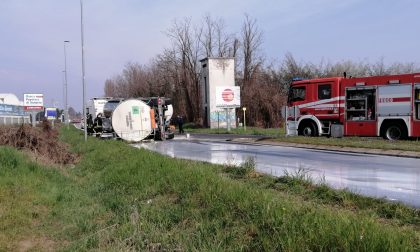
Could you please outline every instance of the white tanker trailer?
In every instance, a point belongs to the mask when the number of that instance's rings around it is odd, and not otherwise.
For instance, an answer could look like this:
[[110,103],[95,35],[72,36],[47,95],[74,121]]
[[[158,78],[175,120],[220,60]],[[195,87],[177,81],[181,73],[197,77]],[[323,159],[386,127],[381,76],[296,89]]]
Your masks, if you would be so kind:
[[158,97],[153,97],[149,98],[135,98],[126,100],[118,99],[111,99],[104,105],[103,114],[97,116],[93,123],[93,131],[98,136],[105,138],[118,137],[126,141],[133,142],[138,142],[145,139],[153,138],[157,140],[172,139],[174,135],[169,126],[169,122],[172,116],[173,110],[172,105],[169,99]]

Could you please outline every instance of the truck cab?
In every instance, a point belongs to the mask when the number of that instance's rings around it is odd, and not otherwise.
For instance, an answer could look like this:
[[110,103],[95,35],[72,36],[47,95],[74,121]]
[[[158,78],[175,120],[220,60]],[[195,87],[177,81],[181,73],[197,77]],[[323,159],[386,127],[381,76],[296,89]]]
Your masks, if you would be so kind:
[[330,128],[331,124],[339,121],[340,114],[342,113],[343,97],[340,96],[340,83],[343,78],[339,77],[327,78],[307,80],[297,80],[292,83],[289,90],[288,101],[288,109],[287,126],[289,135],[317,136],[330,134]]

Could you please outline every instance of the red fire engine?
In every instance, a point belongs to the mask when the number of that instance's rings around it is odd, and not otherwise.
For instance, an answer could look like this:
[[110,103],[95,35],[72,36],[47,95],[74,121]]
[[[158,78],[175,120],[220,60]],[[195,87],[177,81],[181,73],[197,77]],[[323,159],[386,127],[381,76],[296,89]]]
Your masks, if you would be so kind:
[[338,77],[307,80],[300,80],[292,82],[289,92],[286,114],[287,121],[286,126],[288,135],[319,136],[323,135],[336,137],[347,136],[381,136],[387,139],[394,140],[410,137],[420,137],[420,73],[411,74],[354,78]]

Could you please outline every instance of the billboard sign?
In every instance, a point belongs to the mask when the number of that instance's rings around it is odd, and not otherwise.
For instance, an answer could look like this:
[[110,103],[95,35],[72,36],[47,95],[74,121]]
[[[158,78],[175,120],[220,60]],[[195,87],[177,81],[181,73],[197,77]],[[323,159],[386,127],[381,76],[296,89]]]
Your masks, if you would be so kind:
[[45,111],[45,117],[49,120],[53,120],[57,119],[57,109],[55,108],[46,108]]
[[221,108],[233,108],[240,107],[240,87],[238,86],[226,86],[222,87],[216,87],[216,107]]
[[25,115],[24,111],[22,106],[10,105],[4,104],[0,104],[0,115],[8,115],[21,116]]
[[43,110],[43,94],[24,94],[24,110],[27,111],[32,111]]

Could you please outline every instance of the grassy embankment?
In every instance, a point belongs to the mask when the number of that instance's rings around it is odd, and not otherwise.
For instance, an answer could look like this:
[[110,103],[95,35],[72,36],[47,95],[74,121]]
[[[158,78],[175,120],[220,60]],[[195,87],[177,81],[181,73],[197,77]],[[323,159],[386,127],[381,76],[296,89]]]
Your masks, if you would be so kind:
[[270,141],[279,142],[303,144],[320,145],[330,146],[347,147],[360,148],[379,149],[390,150],[413,151],[420,152],[420,141],[416,140],[409,140],[389,141],[381,138],[363,137],[350,137],[338,138],[316,137],[305,137],[301,136],[285,137],[284,128],[271,128],[267,129],[251,127],[247,127],[246,131],[242,128],[233,129],[229,132],[225,129],[213,129],[195,128],[197,129],[187,128],[185,131],[189,133],[200,133],[223,134],[242,134],[259,135],[272,138]]
[[319,250],[366,251],[415,251],[420,249],[420,211],[408,207],[362,197],[343,191],[334,191],[323,185],[315,186],[306,180],[304,174],[278,178],[257,175],[253,170],[252,159],[240,168],[218,166],[205,163],[171,159],[148,151],[135,149],[119,141],[102,141],[90,138],[85,145],[80,132],[62,129],[62,138],[71,145],[72,150],[82,155],[81,162],[74,167],[46,167],[29,161],[28,156],[8,147],[0,147],[0,250],[34,249],[44,250],[48,249],[77,251],[90,250],[146,250],[157,251],[161,249],[185,251],[195,250],[202,251],[272,251],[276,250],[297,251]]

